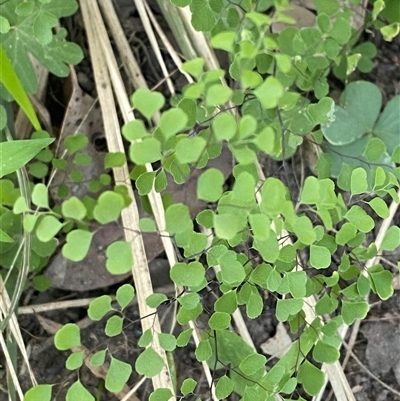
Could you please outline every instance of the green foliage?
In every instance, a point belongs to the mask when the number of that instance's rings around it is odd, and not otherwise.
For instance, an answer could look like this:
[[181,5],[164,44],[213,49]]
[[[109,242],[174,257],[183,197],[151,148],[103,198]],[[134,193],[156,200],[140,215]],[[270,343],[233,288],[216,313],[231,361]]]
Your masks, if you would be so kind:
[[24,397],[24,401],[36,401],[38,400],[49,401],[51,400],[52,392],[52,386],[47,384],[41,384],[34,387],[33,387],[27,391]]
[[[114,393],[120,392],[134,371],[150,379],[162,371],[165,362],[153,347],[155,339],[168,354],[189,344],[193,329],[183,327],[201,317],[202,334],[194,352],[197,362],[206,362],[214,372],[216,397],[223,400],[234,393],[243,400],[272,400],[278,394],[292,394],[299,385],[310,397],[318,394],[326,380],[319,364],[338,362],[340,342],[337,332],[340,326],[365,318],[369,310],[367,298],[371,291],[384,301],[393,295],[393,274],[380,263],[368,268],[366,262],[382,251],[393,252],[400,244],[400,229],[394,225],[385,233],[380,250],[372,240],[375,226],[390,215],[388,202],[398,202],[400,147],[399,95],[389,100],[382,111],[382,94],[375,84],[353,80],[352,71],[369,72],[377,49],[370,43],[358,43],[350,22],[353,12],[342,8],[338,1],[315,0],[316,26],[297,28],[286,14],[285,2],[278,1],[174,0],[173,4],[191,9],[193,29],[207,33],[212,47],[227,52],[228,70],[206,70],[207,63],[201,57],[187,61],[180,68],[195,79],[170,101],[158,92],[140,88],[131,97],[132,107],[144,118],[126,123],[121,130],[129,152],[106,154],[104,169],[134,164],[130,176],[145,205],[147,195],[170,190],[169,175],[179,185],[193,185],[196,199],[208,204],[193,212],[190,204],[165,202],[165,231],[182,255],[170,270],[170,280],[183,291],[172,298],[157,292],[145,299],[150,308],[178,307],[176,318],[179,334],[146,330],[137,343],[144,348],[134,363],[117,359],[106,347],[95,352],[88,362],[97,368],[110,361],[104,387]],[[36,130],[32,140],[1,142],[0,185],[0,251],[2,267],[9,269],[22,260],[18,250],[22,235],[31,235],[30,269],[39,274],[65,234],[61,255],[77,263],[88,255],[94,233],[92,228],[118,222],[125,207],[132,201],[122,186],[111,187],[112,174],[103,174],[89,184],[89,190],[99,196],[78,198],[59,186],[60,205],[54,206],[45,179],[50,167],[66,169],[66,160],[54,157],[47,134],[39,126],[24,91],[34,92],[37,84],[27,54],[27,49],[51,71],[63,77],[68,63],[80,61],[81,53],[75,45],[65,41],[66,30],[52,31],[59,18],[75,12],[75,0],[29,1],[10,0],[1,7],[0,35],[6,53],[12,57],[2,70],[12,81],[1,80],[8,92],[28,114]],[[266,290],[276,301],[275,317],[297,333],[297,339],[279,361],[266,371],[266,357],[253,350],[240,336],[231,330],[232,318],[240,306],[249,319],[256,319],[263,313]],[[136,293],[133,286],[125,283],[116,291],[115,299],[105,294],[90,302],[87,316],[96,321],[104,319],[104,331],[110,342],[126,330],[125,315]],[[314,175],[307,176],[299,189],[287,179],[288,159],[310,144],[321,148]],[[67,369],[79,370],[84,361],[79,327],[69,322],[54,335],[56,349],[72,351],[66,362]],[[400,19],[391,1],[375,1],[366,25],[377,28],[389,39],[398,32]],[[83,183],[82,167],[93,162],[84,149],[90,143],[86,135],[79,133],[65,137],[63,145],[78,168],[67,173],[70,182]],[[112,274],[125,274],[135,268],[131,244],[120,239],[107,246],[105,267]],[[283,165],[284,174],[271,174],[260,183],[257,161],[260,156]],[[66,399],[95,399],[78,379],[68,390]],[[346,84],[338,105],[329,96],[331,72]],[[41,384],[26,392],[26,400],[51,399],[51,386]],[[208,164],[224,151],[230,152],[235,165],[231,171]],[[31,182],[25,194],[13,174],[30,162],[28,170]],[[158,235],[157,225],[148,206],[149,215],[140,219],[140,230]],[[187,376],[179,389],[184,397],[196,393],[197,381]],[[306,321],[307,297],[316,296],[315,321]],[[153,401],[171,399],[171,390],[158,388],[148,398]],[[5,107],[0,106],[0,128],[6,130],[10,123]],[[37,274],[35,287],[44,289],[48,284]],[[212,230],[213,238],[200,231],[199,226]],[[275,30],[275,22],[287,23],[280,32]],[[213,303],[203,302],[212,293]],[[155,163],[153,172],[148,169],[150,163]],[[19,54],[9,52],[13,45]],[[326,314],[331,320],[322,324]]]
[[[339,176],[344,162],[350,166],[350,171],[354,169],[351,175],[352,186],[351,191],[354,195],[362,193],[372,186],[372,178],[378,164],[388,172],[394,172],[394,163],[390,160],[398,144],[400,121],[397,111],[400,106],[400,96],[396,96],[388,102],[383,112],[379,115],[383,98],[378,87],[371,83],[363,81],[357,81],[348,85],[342,94],[340,100],[341,105],[335,107],[335,120],[331,123],[322,125],[322,131],[328,143],[327,152],[332,160],[332,175]],[[354,176],[354,171],[358,172]]]
[[31,1],[23,4],[20,0],[11,0],[6,2],[2,6],[1,14],[12,27],[19,27],[0,34],[1,43],[25,89],[29,93],[35,93],[37,89],[37,80],[34,68],[28,56],[28,51],[50,71],[57,76],[65,77],[70,73],[67,64],[76,64],[82,60],[83,53],[77,44],[65,41],[68,32],[62,27],[55,35],[52,30],[57,24],[60,18],[69,16],[76,12],[78,5],[75,0],[54,0],[50,2],[36,1]]

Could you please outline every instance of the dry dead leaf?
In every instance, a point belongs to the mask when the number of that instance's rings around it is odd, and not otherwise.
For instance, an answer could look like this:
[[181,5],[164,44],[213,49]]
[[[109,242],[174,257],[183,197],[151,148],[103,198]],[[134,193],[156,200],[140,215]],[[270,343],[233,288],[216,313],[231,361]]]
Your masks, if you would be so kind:
[[270,355],[274,357],[280,358],[284,356],[288,349],[292,345],[292,341],[283,323],[279,322],[276,329],[276,333],[274,337],[269,338],[265,343],[261,344],[260,348],[265,354]]

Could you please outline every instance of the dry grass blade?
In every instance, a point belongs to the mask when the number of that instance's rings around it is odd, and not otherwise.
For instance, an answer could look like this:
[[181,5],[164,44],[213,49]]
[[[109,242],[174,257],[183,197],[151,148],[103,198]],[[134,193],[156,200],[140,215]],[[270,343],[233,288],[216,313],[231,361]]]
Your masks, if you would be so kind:
[[[124,152],[111,84],[102,43],[109,41],[98,6],[95,0],[89,1],[81,1],[81,8],[87,32],[96,85],[103,115],[107,144],[110,152]],[[115,181],[121,185],[125,185],[132,201],[131,205],[124,209],[121,213],[126,242],[131,243],[135,264],[132,268],[132,272],[136,288],[139,310],[143,331],[150,329],[161,333],[158,317],[154,309],[148,307],[145,301],[153,292],[142,236],[139,232],[139,215],[130,181],[128,168],[126,164],[122,167],[113,169]],[[153,345],[154,349],[164,361],[164,366],[160,374],[152,378],[153,385],[155,389],[163,387],[175,392],[172,383],[165,352],[159,345],[157,336],[155,335]]]
[[[149,17],[163,44],[174,62],[178,69],[181,69],[182,62],[180,58],[160,26],[155,17],[150,7],[145,2],[145,7]],[[194,81],[190,75],[186,73],[181,71],[186,78],[189,83],[193,83]]]
[[19,382],[18,377],[15,371],[13,362],[9,352],[8,351],[7,345],[2,331],[0,331],[0,344],[4,354],[7,365],[7,374],[10,376],[16,390],[21,401],[23,401],[24,398],[22,390]]
[[168,71],[161,53],[155,34],[153,30],[148,16],[146,10],[143,0],[134,0],[136,6],[142,22],[146,33],[150,42],[152,48],[156,56],[158,62],[160,66],[167,83],[169,90],[171,94],[175,94],[174,86],[169,76],[170,75]]
[[140,71],[140,68],[133,54],[130,46],[119,20],[112,3],[108,0],[99,0],[98,2],[102,10],[104,18],[106,21],[115,42],[123,63],[123,67],[135,88],[146,88],[147,84],[143,76]]

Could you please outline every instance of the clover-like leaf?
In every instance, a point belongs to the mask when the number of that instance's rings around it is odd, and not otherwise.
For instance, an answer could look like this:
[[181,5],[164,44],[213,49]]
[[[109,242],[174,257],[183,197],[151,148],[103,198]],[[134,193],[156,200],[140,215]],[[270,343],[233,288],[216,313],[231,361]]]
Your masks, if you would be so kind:
[[163,106],[165,102],[164,96],[159,92],[153,92],[148,89],[140,88],[132,95],[131,99],[133,106],[144,116],[148,119],[154,116],[154,114],[160,110]]
[[61,329],[56,332],[54,339],[54,343],[56,348],[61,351],[70,349],[78,346],[81,344],[80,329],[78,325],[71,323],[69,323],[64,325]]
[[341,95],[340,102],[341,105],[335,107],[335,120],[328,124],[324,124],[320,127],[326,139],[333,145],[343,146],[354,142],[368,132],[372,131],[380,111],[382,100],[382,96],[380,91],[377,86],[369,82],[363,81],[357,81],[349,84]]
[[114,393],[120,392],[128,380],[132,372],[132,366],[129,364],[119,360],[113,357],[111,357],[110,365],[106,376],[105,385],[106,389]]

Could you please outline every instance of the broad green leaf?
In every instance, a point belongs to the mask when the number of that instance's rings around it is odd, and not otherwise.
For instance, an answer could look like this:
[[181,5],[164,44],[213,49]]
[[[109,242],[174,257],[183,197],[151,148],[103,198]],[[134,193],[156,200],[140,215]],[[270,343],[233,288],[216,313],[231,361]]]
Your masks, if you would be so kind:
[[234,43],[236,36],[236,32],[234,31],[223,31],[218,33],[212,37],[210,42],[212,47],[216,49],[219,49],[224,50],[228,52],[232,52]]
[[187,345],[190,340],[193,331],[192,327],[181,332],[177,338],[177,346],[179,347],[183,347]]
[[106,350],[102,350],[95,352],[92,356],[90,360],[90,364],[93,366],[100,366],[104,364],[106,355]]
[[0,161],[0,178],[15,171],[24,166],[31,160],[44,148],[51,144],[55,140],[51,138],[45,138],[41,139],[19,140],[0,143],[0,152],[1,156]]
[[321,298],[317,303],[315,307],[316,312],[319,316],[320,315],[330,314],[337,309],[338,303],[337,299],[331,297],[327,294],[324,294]]
[[343,225],[337,233],[335,237],[335,240],[338,245],[345,245],[356,236],[357,232],[357,230],[355,226],[351,223],[344,223]]
[[31,388],[26,392],[24,397],[24,401],[39,401],[37,400],[45,401],[49,401],[51,400],[52,392],[52,385],[44,384],[40,384]]
[[153,187],[154,179],[155,181],[156,172],[152,171],[150,172],[146,172],[140,175],[137,179],[135,183],[136,186],[138,190],[139,195],[143,196],[148,194],[152,191]]
[[316,239],[316,234],[314,230],[314,228],[311,221],[310,220],[307,216],[301,216],[297,218],[296,219],[293,225],[293,230],[296,235],[301,242],[306,245],[311,245]]
[[158,336],[159,341],[161,348],[169,352],[171,352],[175,350],[177,341],[176,342],[176,338],[174,335],[167,333],[159,333]]
[[200,297],[198,293],[192,292],[178,298],[178,303],[188,310],[196,308],[197,306],[200,302]]
[[236,291],[232,290],[224,294],[217,299],[214,305],[214,310],[220,312],[224,312],[228,314],[232,314],[237,308],[238,305],[237,300]]
[[344,18],[340,17],[336,19],[330,32],[329,31],[329,36],[330,36],[335,39],[338,43],[342,45],[346,44],[350,40],[351,34],[351,26],[349,22],[349,21]]
[[318,204],[320,198],[319,181],[316,177],[312,176],[308,176],[305,180],[302,192],[301,191],[301,195],[300,202],[303,204]]
[[109,223],[113,221],[117,221],[120,216],[121,211],[125,206],[125,202],[123,197],[121,194],[111,191],[105,191],[98,197],[98,202],[93,211],[93,215],[96,220],[101,224],[105,224]]
[[314,396],[318,394],[323,386],[325,381],[325,377],[323,372],[319,369],[306,360],[305,360],[298,370],[297,379],[299,383],[302,383],[304,389],[309,395]]
[[360,167],[355,169],[354,169],[351,174],[351,193],[352,195],[356,195],[361,194],[366,192],[368,188],[367,175],[366,170]]
[[181,203],[177,203],[179,204],[174,204],[168,207],[165,214],[166,226],[166,231],[172,234],[177,234],[185,232],[193,229],[193,224],[190,215],[188,206]]
[[146,303],[149,307],[153,308],[157,308],[159,306],[164,302],[168,300],[168,298],[165,294],[159,293],[153,293],[146,298]]
[[339,359],[340,355],[340,354],[339,350],[335,347],[321,340],[318,340],[313,350],[313,358],[316,362],[323,363],[327,363],[331,364],[335,362]]
[[165,102],[164,96],[159,92],[153,92],[148,89],[142,88],[138,88],[134,93],[131,98],[132,103],[133,107],[137,109],[142,115],[149,119],[163,107]]
[[61,207],[61,211],[64,217],[69,218],[76,220],[82,220],[86,217],[87,213],[87,210],[85,206],[81,200],[74,196],[63,202]]
[[55,236],[63,226],[63,225],[58,219],[51,215],[46,215],[41,219],[40,219],[39,223],[36,228],[36,235],[41,242],[47,242],[53,239]]
[[155,376],[160,373],[164,365],[164,361],[152,347],[149,347],[142,352],[137,359],[135,363],[135,368],[138,374],[144,375],[145,377],[150,378]]
[[271,230],[269,229],[271,222],[271,221],[265,214],[261,214],[257,213],[259,214],[250,214],[249,217],[249,221],[254,237],[262,241],[262,240],[266,240],[271,234]]
[[161,159],[161,143],[157,139],[153,138],[148,138],[140,142],[131,143],[129,153],[130,157],[133,162],[138,165],[144,165],[148,163],[152,163],[157,161]]
[[193,393],[197,385],[197,383],[194,379],[190,378],[188,378],[184,380],[181,386],[180,390],[184,396]]
[[143,333],[139,339],[138,344],[141,347],[146,347],[151,344],[151,343],[153,340],[153,333],[151,329],[149,328]]
[[216,23],[216,19],[212,10],[211,5],[209,1],[199,0],[192,0],[190,4],[190,8],[192,15],[191,23],[193,27],[196,31],[200,31],[204,32],[211,31]]
[[173,395],[170,389],[166,388],[158,388],[150,394],[149,399],[149,401],[169,401],[173,396]]
[[9,243],[10,243],[14,242],[13,238],[9,236],[6,232],[1,229],[0,230],[0,242]]
[[353,324],[356,319],[364,319],[369,311],[369,304],[365,301],[348,301],[342,300],[342,309],[341,313],[345,324],[349,325]]
[[171,280],[178,286],[184,286],[195,287],[201,284],[203,280],[205,275],[205,271],[203,265],[198,262],[192,262],[188,264],[182,263],[178,263],[174,265],[171,269],[170,274]]
[[382,242],[381,249],[387,251],[394,251],[400,244],[400,229],[399,227],[394,225],[389,228],[385,234]]
[[262,131],[257,134],[255,141],[254,141],[258,148],[266,154],[268,155],[275,154],[275,150],[277,141],[277,135],[275,130],[271,127],[265,127]]
[[124,319],[120,316],[114,315],[108,319],[105,328],[105,334],[109,337],[113,337],[118,335],[122,333]]
[[188,119],[186,126],[186,128],[191,128],[196,124],[197,116],[197,105],[195,101],[191,99],[184,98],[178,103],[178,107],[184,111]]
[[175,149],[177,161],[182,164],[187,163],[194,163],[198,161],[203,154],[204,154],[207,142],[204,138],[197,136],[198,137],[191,138],[187,137],[180,140],[177,144]]
[[273,269],[269,275],[267,281],[267,287],[269,291],[273,292],[277,290],[280,285],[282,281],[282,277],[276,269]]
[[54,337],[54,344],[57,349],[61,351],[67,350],[81,345],[80,329],[78,325],[71,323],[67,323],[62,328],[57,331]]
[[386,203],[383,199],[377,197],[368,202],[371,207],[380,218],[384,219],[388,217],[389,217],[389,209]]
[[66,243],[62,249],[62,253],[64,257],[73,261],[76,262],[83,260],[86,256],[89,250],[93,235],[93,233],[81,229],[77,229],[68,233],[66,237]]
[[129,364],[119,360],[111,356],[111,360],[109,368],[106,376],[105,383],[105,387],[109,392],[117,393],[121,391],[128,380],[132,372],[132,366]]
[[218,381],[215,388],[215,393],[217,398],[221,400],[225,399],[230,396],[234,389],[234,384],[233,382],[228,376],[224,375]]
[[241,219],[236,215],[228,213],[222,214],[214,214],[214,227],[216,236],[221,239],[225,239],[229,240],[236,236],[239,231],[243,228],[241,225]]
[[335,111],[335,120],[329,124],[322,125],[321,128],[325,137],[331,144],[340,146],[349,144],[360,138],[365,134],[372,131],[380,111],[382,99],[381,93],[377,86],[369,82],[363,81],[357,81],[349,84],[341,95],[340,102],[341,106],[336,106]]
[[210,168],[201,174],[198,179],[197,186],[197,198],[210,202],[215,202],[222,196],[223,190],[223,185],[225,180],[223,173],[219,170],[215,168]]
[[112,274],[124,274],[128,272],[132,269],[133,264],[133,260],[132,249],[131,243],[124,241],[115,241],[107,247],[106,254],[107,259],[106,262],[106,267],[108,271]]
[[249,319],[254,319],[260,316],[263,310],[264,306],[263,298],[261,296],[258,291],[252,291],[248,300],[246,304],[246,313]]
[[373,229],[375,224],[373,219],[366,213],[366,211],[359,206],[353,205],[349,211],[345,214],[345,218],[351,223],[360,231],[364,233],[368,233]]
[[399,146],[399,137],[400,117],[398,112],[400,105],[400,94],[394,97],[387,103],[385,108],[374,127],[373,132],[377,137],[383,141],[386,146],[388,153],[391,155],[395,149]]
[[84,357],[84,351],[80,351],[78,352],[74,352],[71,354],[69,356],[66,361],[65,365],[68,370],[74,370],[78,369],[82,366]]
[[388,25],[386,25],[380,28],[381,33],[386,41],[390,41],[399,34],[400,30],[400,23],[397,23],[399,22]]
[[239,368],[244,374],[250,376],[254,374],[260,370],[265,368],[265,365],[267,361],[267,359],[264,355],[256,354],[257,353],[249,355],[240,362]]
[[48,197],[48,191],[47,186],[41,183],[37,183],[33,188],[32,193],[32,201],[36,206],[44,208],[49,208]]
[[132,301],[135,295],[135,291],[134,287],[130,284],[125,284],[118,288],[118,289],[116,293],[116,297],[117,301],[123,310]]
[[174,108],[167,111],[162,114],[160,121],[160,128],[166,140],[167,139],[181,131],[186,127],[188,120],[186,113],[182,109],[178,108]]
[[276,217],[274,216],[282,211],[282,207],[283,203],[286,199],[287,195],[287,189],[284,185],[281,180],[274,178],[271,177],[267,178],[262,187],[262,200],[261,207],[262,211],[272,215],[271,217]]
[[140,229],[143,233],[148,232],[157,232],[157,228],[156,224],[154,220],[150,218],[141,218],[139,224]]
[[386,150],[386,146],[385,144],[381,139],[377,138],[373,138],[369,139],[363,155],[368,161],[373,162],[378,162],[382,157]]
[[212,354],[212,350],[210,342],[210,340],[201,340],[197,347],[195,351],[196,359],[200,362],[205,361],[210,358]]
[[203,71],[203,67],[205,62],[203,58],[194,58],[194,59],[184,62],[181,67],[183,71],[188,73],[194,77],[197,78],[200,76]]
[[383,269],[382,265],[377,265],[372,267],[368,271],[368,276],[370,280],[373,292],[377,294],[382,300],[386,300],[392,296],[394,291],[393,284],[393,276],[391,272]]
[[95,321],[98,321],[102,319],[109,311],[113,310],[112,306],[111,305],[112,300],[110,296],[108,295],[104,295],[95,299],[89,304],[88,313],[89,318]]
[[292,271],[294,272],[289,272],[287,275],[288,282],[291,295],[295,298],[304,298],[306,294],[306,290],[307,274],[303,271]]
[[246,273],[242,264],[237,259],[237,255],[232,251],[228,251],[221,256],[219,260],[220,264],[221,272],[221,278],[224,283],[228,285],[240,285],[246,277]]
[[44,11],[39,13],[36,17],[33,23],[34,33],[37,40],[40,44],[45,45],[49,44],[52,40],[53,35],[51,30],[58,24],[58,19],[52,14]]
[[66,401],[73,401],[77,400],[84,401],[94,401],[95,397],[84,387],[80,381],[81,380],[78,380],[72,384],[69,388],[66,395]]
[[231,317],[228,313],[222,312],[214,312],[211,316],[208,322],[208,324],[211,330],[220,330],[227,329],[229,326],[231,321]]
[[300,312],[303,306],[303,299],[278,299],[276,309],[276,316],[278,320],[282,322],[286,321],[289,317],[295,315]]
[[0,17],[0,34],[4,34],[8,32],[10,29],[10,24],[8,20],[5,17],[1,16]]
[[148,133],[144,124],[142,120],[134,120],[128,122],[122,126],[122,134],[128,141],[133,142],[138,139],[145,138],[148,134]]
[[335,120],[334,115],[334,107],[335,109],[334,103],[332,99],[327,97],[324,97],[317,102],[319,103],[309,104],[307,107],[306,114],[308,119],[315,125],[331,122]]
[[[21,108],[29,119],[31,123],[36,130],[40,130],[41,128],[35,112],[31,103],[19,79],[20,73],[22,71],[14,70],[9,58],[3,48],[3,46],[7,47],[3,36],[2,44],[0,46],[0,83],[4,85],[5,87]],[[3,145],[0,149],[2,160],[5,156],[3,152]],[[2,170],[0,170],[0,179],[3,175]],[[28,59],[28,67],[31,65]],[[35,155],[34,153],[28,161]],[[22,166],[27,162],[22,162]],[[11,23],[7,20],[8,25]],[[10,33],[10,37],[13,33]],[[42,147],[48,146],[46,145]],[[21,160],[19,160],[20,164]]]
[[227,86],[220,84],[212,84],[208,89],[206,93],[206,104],[209,106],[216,106],[225,104],[230,98],[232,95],[232,89],[231,89]]
[[159,193],[166,189],[168,183],[167,181],[167,177],[164,169],[162,169],[156,176],[154,183],[154,187],[155,191]]
[[279,99],[283,96],[284,92],[284,88],[281,82],[276,78],[270,75],[264,82],[264,83],[257,88],[254,93],[260,101],[264,108],[269,109],[275,108],[278,104]]
[[119,167],[123,166],[126,162],[126,158],[125,153],[119,152],[110,152],[106,154],[104,161],[104,165],[105,169]]
[[213,119],[212,124],[213,132],[216,138],[220,141],[225,140],[229,140],[235,136],[237,130],[237,126],[235,118],[231,113],[225,112],[221,112]]
[[73,135],[68,135],[64,140],[64,145],[67,150],[70,154],[72,154],[84,148],[88,145],[89,141],[87,135],[80,133]]
[[310,265],[318,269],[325,268],[329,267],[331,263],[331,254],[329,250],[325,247],[320,246],[316,245],[311,245],[310,248]]
[[245,70],[242,74],[240,79],[241,79],[242,84],[243,88],[254,88],[259,86],[263,81],[263,79],[261,75],[255,71]]

